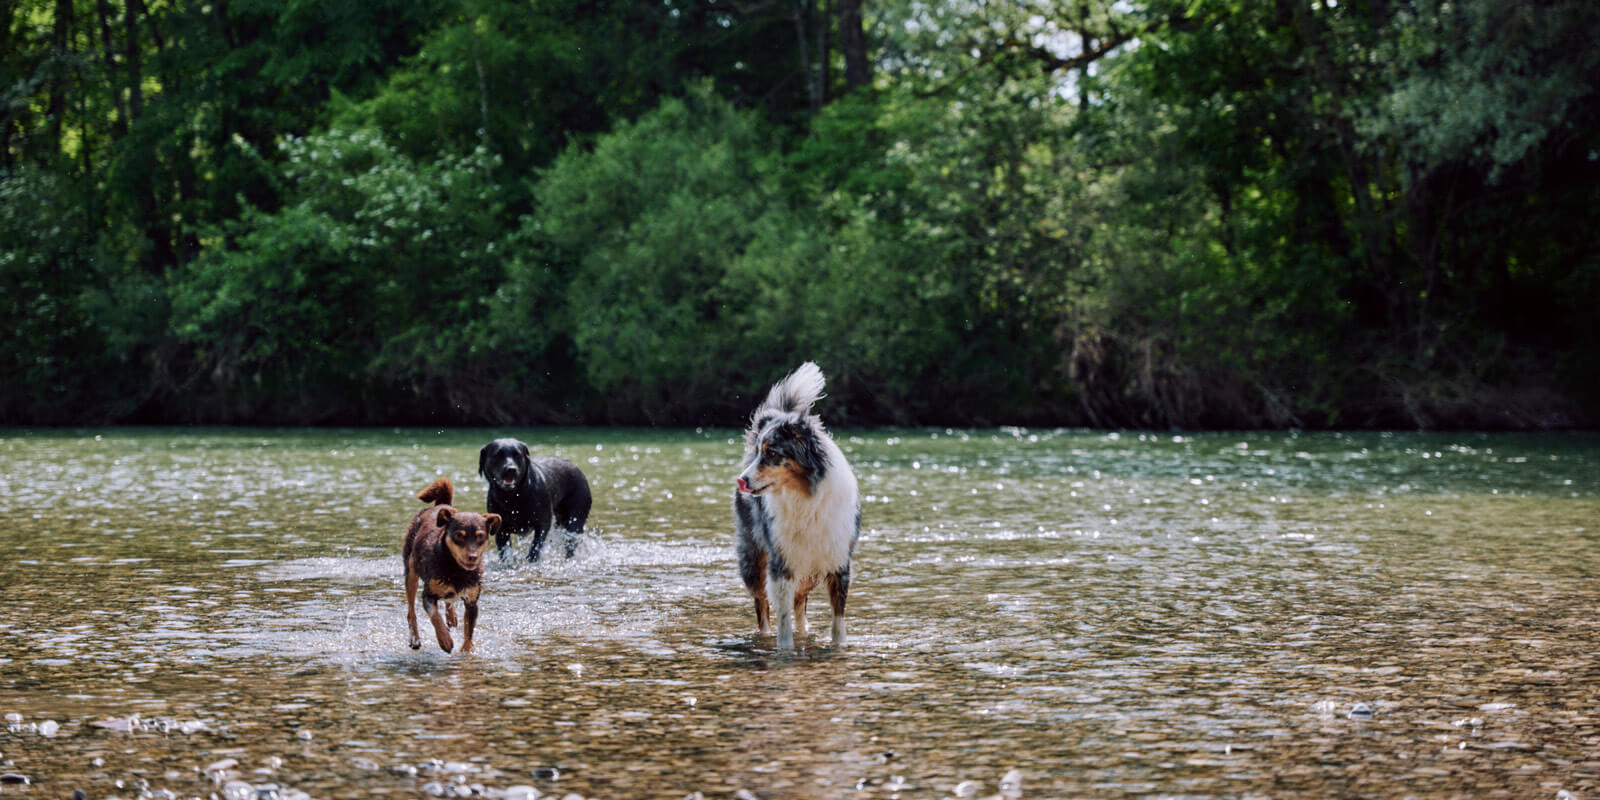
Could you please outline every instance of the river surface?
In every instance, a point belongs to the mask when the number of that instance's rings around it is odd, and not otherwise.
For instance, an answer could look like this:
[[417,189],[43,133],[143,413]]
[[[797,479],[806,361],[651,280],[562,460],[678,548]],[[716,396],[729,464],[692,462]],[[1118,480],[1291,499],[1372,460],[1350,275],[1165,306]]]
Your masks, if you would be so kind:
[[[839,433],[865,495],[845,649],[828,645],[826,594],[812,596],[811,643],[791,656],[760,637],[733,562],[731,496],[739,451],[735,431],[511,430],[0,429],[0,714],[0,797],[323,798],[448,796],[630,798],[924,798],[996,796],[1026,797],[1349,797],[1600,798],[1600,438],[1593,435],[1153,433],[1064,430],[882,430]],[[489,565],[474,654],[444,655],[423,623],[424,650],[407,648],[399,544],[418,491],[439,474],[456,482],[460,508],[483,511],[477,448],[503,434],[582,466],[595,490],[589,533],[573,560]]]

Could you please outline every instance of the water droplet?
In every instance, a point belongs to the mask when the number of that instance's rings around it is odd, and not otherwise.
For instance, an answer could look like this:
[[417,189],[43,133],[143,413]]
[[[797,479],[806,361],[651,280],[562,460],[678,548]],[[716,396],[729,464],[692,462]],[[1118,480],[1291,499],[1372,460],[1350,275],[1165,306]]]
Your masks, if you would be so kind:
[[57,733],[59,729],[59,724],[53,720],[48,720],[39,724],[39,732],[42,736],[49,737],[54,737]]
[[981,787],[977,781],[967,780],[957,784],[952,791],[955,797],[962,798],[972,797],[977,794]]

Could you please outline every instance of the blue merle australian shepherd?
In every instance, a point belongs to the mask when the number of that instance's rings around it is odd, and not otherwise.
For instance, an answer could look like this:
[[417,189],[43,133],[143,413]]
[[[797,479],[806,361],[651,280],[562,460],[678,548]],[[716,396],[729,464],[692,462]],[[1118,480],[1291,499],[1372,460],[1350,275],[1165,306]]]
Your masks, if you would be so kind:
[[745,452],[734,501],[737,555],[742,578],[754,601],[759,635],[769,634],[772,608],[777,612],[777,648],[794,649],[797,634],[803,642],[806,634],[806,597],[820,580],[827,586],[832,612],[832,643],[841,647],[845,640],[844,612],[851,573],[851,558],[859,535],[860,505],[856,479],[842,452],[810,409],[822,395],[825,379],[815,363],[807,362],[772,387],[764,402],[753,414],[745,438]]

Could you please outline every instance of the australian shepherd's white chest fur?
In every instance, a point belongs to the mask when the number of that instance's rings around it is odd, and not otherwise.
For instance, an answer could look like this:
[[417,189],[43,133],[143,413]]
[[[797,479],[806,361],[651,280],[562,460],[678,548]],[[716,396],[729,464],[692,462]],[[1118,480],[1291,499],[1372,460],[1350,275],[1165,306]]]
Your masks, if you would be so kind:
[[754,413],[745,436],[745,454],[734,500],[737,552],[741,575],[754,600],[759,634],[768,634],[772,609],[777,611],[777,644],[780,649],[793,649],[796,633],[803,638],[806,632],[805,609],[808,593],[821,581],[827,587],[832,613],[832,641],[837,647],[845,644],[844,611],[849,584],[851,560],[860,529],[858,484],[843,454],[810,407],[821,397],[825,379],[816,364],[807,362],[773,386],[764,402]]

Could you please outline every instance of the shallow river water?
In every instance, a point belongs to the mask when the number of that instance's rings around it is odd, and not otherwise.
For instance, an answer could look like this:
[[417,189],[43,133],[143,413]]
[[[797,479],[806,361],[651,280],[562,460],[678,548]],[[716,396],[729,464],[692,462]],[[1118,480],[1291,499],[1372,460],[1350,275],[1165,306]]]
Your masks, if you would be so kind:
[[[828,646],[826,595],[812,597],[812,642],[791,656],[754,635],[753,611],[733,567],[730,496],[738,451],[734,431],[108,429],[81,431],[0,430],[0,714],[0,796],[299,798],[443,796],[633,798],[933,798],[999,795],[1028,797],[1353,797],[1600,798],[1600,437],[1588,435],[1160,433],[987,429],[842,432],[839,437],[859,476],[865,503],[844,650]],[[586,470],[596,498],[587,538],[572,561],[489,565],[475,654],[449,655],[406,647],[399,543],[418,491],[439,474],[455,480],[460,508],[484,510],[476,450],[493,435],[518,435],[539,453],[564,455]]]

